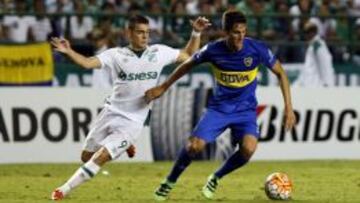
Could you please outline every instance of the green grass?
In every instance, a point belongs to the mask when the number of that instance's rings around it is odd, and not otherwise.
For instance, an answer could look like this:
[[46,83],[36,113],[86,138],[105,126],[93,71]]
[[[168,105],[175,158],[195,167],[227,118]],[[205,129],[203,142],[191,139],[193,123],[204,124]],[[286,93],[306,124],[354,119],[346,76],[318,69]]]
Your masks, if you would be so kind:
[[[217,162],[194,162],[182,176],[175,187],[168,202],[172,203],[201,202],[232,202],[236,203],[249,202],[257,203],[266,202],[272,202],[266,198],[263,189],[263,183],[266,176],[271,173],[277,171],[286,172],[294,182],[293,202],[314,202],[318,203],[327,202],[360,202],[360,161],[293,161],[291,162],[252,162],[245,167],[233,173],[221,180],[215,200],[209,201],[204,199],[201,195],[200,190],[209,174],[221,164]],[[97,177],[78,188],[63,202],[82,202],[86,203],[101,202],[144,202],[148,203],[155,202],[152,198],[153,192],[159,183],[166,175],[172,166],[172,162],[159,162],[155,163],[147,163],[125,164],[119,163],[106,165],[105,169],[111,173],[107,176],[99,173]],[[15,202],[37,203],[44,202],[50,202],[49,197],[52,190],[67,180],[80,164],[25,164],[23,165],[0,165],[0,202],[8,203]]]

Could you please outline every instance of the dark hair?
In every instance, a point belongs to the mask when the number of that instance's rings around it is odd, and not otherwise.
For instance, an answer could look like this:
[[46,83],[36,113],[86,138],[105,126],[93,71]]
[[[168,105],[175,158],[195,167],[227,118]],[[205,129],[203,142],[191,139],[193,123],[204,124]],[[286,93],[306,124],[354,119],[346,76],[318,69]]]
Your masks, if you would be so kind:
[[133,15],[135,16],[131,16],[129,19],[128,26],[129,29],[134,29],[136,24],[149,24],[149,20],[144,16],[140,15]]
[[309,21],[306,25],[305,23],[304,32],[307,34],[316,34],[318,33],[318,29],[316,25],[310,22]]
[[243,13],[242,13],[239,11],[227,11],[223,13],[222,20],[223,30],[228,31],[229,31],[233,28],[234,24],[239,23],[247,24],[246,23],[246,18]]

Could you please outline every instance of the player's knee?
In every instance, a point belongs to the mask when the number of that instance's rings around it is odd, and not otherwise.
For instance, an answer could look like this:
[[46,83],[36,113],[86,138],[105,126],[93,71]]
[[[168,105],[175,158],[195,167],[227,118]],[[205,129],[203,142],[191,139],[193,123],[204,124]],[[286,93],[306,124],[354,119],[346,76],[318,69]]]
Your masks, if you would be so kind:
[[102,148],[94,154],[93,159],[96,164],[100,166],[104,165],[107,162],[111,160],[111,156],[107,149],[103,147],[104,148]]
[[197,154],[203,151],[204,148],[206,143],[205,142],[204,140],[197,138],[193,138],[189,140],[190,142],[189,141],[188,146],[187,148],[189,153],[195,155],[193,154]]
[[82,152],[81,157],[81,161],[84,163],[88,162],[90,160],[94,153],[93,152],[83,151]]
[[254,136],[250,135],[245,135],[242,141],[241,145],[240,150],[244,158],[248,160],[251,158],[255,151],[257,147],[257,140]]
[[245,145],[241,148],[241,152],[244,158],[244,159],[249,160],[255,152],[256,150],[256,146],[249,145]]
[[81,160],[84,164],[85,163],[91,159],[87,156],[83,154],[81,156]]
[[191,155],[195,155],[201,152],[203,149],[201,146],[194,144],[192,144],[188,146],[188,151]]

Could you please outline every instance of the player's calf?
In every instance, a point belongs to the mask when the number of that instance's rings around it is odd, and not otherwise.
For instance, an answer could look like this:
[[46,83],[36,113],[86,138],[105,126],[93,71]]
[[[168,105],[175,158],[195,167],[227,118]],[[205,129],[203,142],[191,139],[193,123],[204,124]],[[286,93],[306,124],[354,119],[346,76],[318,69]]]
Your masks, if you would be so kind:
[[52,192],[51,197],[52,200],[60,200],[67,196],[70,192],[70,191],[74,189],[83,183],[89,180],[95,176],[99,171],[101,167],[102,166],[107,162],[111,160],[111,157],[109,153],[106,148],[103,147],[94,154],[91,159],[78,169],[65,184],[64,183],[61,187],[57,188]]

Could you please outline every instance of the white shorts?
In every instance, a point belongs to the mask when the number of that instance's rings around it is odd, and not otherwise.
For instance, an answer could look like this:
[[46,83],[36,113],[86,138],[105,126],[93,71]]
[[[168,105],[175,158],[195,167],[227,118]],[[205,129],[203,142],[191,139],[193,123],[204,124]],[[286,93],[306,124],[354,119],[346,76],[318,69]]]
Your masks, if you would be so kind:
[[143,123],[136,122],[131,120],[120,114],[112,112],[112,111],[105,107],[99,114],[86,138],[83,148],[84,151],[94,152],[98,151],[101,147],[105,147],[108,151],[113,159],[118,158],[129,146],[135,142],[141,131],[143,127]]

